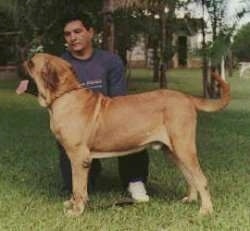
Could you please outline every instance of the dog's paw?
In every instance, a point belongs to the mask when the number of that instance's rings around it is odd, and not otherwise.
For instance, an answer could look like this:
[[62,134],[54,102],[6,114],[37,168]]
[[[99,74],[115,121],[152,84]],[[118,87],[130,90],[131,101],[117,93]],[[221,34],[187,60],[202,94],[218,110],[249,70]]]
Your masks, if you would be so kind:
[[188,203],[197,202],[198,198],[194,196],[193,197],[189,196],[184,197],[182,200],[181,199],[182,203]]
[[64,209],[69,209],[73,208],[73,204],[72,200],[67,200],[63,202],[63,205]]
[[[65,213],[67,217],[77,217],[81,215],[83,213],[84,209],[84,205],[79,206],[78,204],[78,206],[71,204],[72,205],[67,204],[66,205],[64,208],[64,213]],[[69,207],[66,208],[66,206],[67,206]]]
[[78,217],[82,214],[84,209],[68,209],[65,213],[67,217],[74,218],[74,217]]
[[213,212],[213,208],[211,207],[207,207],[203,208],[201,207],[199,211],[199,214],[203,216],[211,215]]

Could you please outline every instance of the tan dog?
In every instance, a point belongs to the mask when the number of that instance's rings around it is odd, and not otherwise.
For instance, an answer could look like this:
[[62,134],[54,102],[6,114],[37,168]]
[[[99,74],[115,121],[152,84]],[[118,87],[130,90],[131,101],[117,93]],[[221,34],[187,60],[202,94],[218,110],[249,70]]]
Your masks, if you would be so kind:
[[70,64],[60,58],[47,54],[36,54],[33,58],[25,63],[26,69],[36,84],[39,92],[38,97],[40,105],[48,109],[50,116],[50,128],[65,149],[72,165],[73,188],[73,197],[64,204],[69,215],[77,216],[81,214],[88,199],[87,190],[88,171],[93,158],[101,158],[125,155],[141,150],[149,146],[162,144],[171,150],[173,158],[183,174],[188,184],[188,194],[182,201],[190,202],[198,199],[198,192],[201,200],[200,213],[207,214],[213,210],[206,178],[203,174],[198,161],[195,141],[196,135],[196,119],[198,110],[210,112],[219,110],[225,107],[230,99],[230,90],[228,85],[215,74],[213,75],[221,85],[222,93],[222,98],[217,100],[209,100],[195,97],[171,90],[158,90],[146,93],[111,98],[82,87],[77,80]]

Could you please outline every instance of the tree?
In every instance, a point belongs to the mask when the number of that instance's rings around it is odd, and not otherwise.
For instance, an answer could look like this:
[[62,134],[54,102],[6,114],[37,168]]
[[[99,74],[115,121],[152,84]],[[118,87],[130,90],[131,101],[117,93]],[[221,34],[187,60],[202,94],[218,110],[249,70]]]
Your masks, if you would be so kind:
[[113,16],[114,9],[113,0],[103,0],[103,10],[102,8],[103,16],[103,22],[104,26],[103,31],[103,48],[109,50],[109,51],[114,52],[115,32]]
[[250,23],[248,23],[240,28],[234,37],[234,41],[232,47],[233,52],[234,56],[236,56],[238,60],[243,61],[250,61],[250,50],[249,52],[250,44]]
[[15,62],[16,61],[14,57],[15,57],[15,48],[13,45],[15,42],[15,37],[21,32],[17,30],[14,25],[14,20],[8,15],[4,9],[0,7],[0,22],[1,20],[0,29],[0,51],[1,49],[0,64],[2,65],[4,64],[5,65],[11,62]]
[[203,64],[202,68],[203,80],[203,95],[206,99],[209,95],[208,90],[208,77],[209,79],[208,72],[208,59],[206,51],[207,50],[206,37],[206,31],[205,14],[206,4],[205,0],[202,0],[202,18],[201,22],[202,38],[202,60]]
[[[184,2],[183,1],[169,0],[146,0],[142,1],[136,0],[128,0],[124,1],[116,0],[112,0],[113,4],[117,7],[128,7],[135,6],[142,9],[149,11],[153,17],[150,17],[153,23],[150,23],[150,25],[154,24],[155,28],[159,28],[157,33],[152,34],[151,32],[155,32],[155,30],[146,29],[145,33],[149,35],[150,38],[153,43],[154,48],[154,52],[156,59],[155,65],[159,65],[160,69],[159,74],[160,72],[159,80],[160,78],[160,87],[163,88],[167,87],[167,78],[166,71],[167,73],[168,64],[172,58],[174,53],[174,48],[172,42],[174,30],[173,30],[175,23],[175,9],[179,7],[188,3],[188,1]],[[158,67],[154,66],[154,72],[156,76],[158,75],[157,68]],[[158,16],[158,20],[155,20],[155,15]],[[158,55],[158,50],[160,51]]]
[[1,1],[0,4],[1,8],[6,12],[9,18],[13,19],[13,25],[10,29],[15,31],[17,30],[22,32],[16,36],[16,43],[15,45],[17,53],[15,58],[21,62],[27,57],[28,53],[41,45],[46,52],[47,51],[51,53],[57,54],[61,53],[64,48],[64,42],[62,34],[63,20],[66,15],[77,10],[96,12],[101,11],[101,5],[99,0],[88,1],[83,4],[82,0],[75,0],[73,3],[69,0],[45,0],[41,1],[37,0],[12,0],[8,1]]
[[[225,0],[199,0],[195,2],[202,3],[203,13],[203,22],[202,27],[203,41],[202,45],[203,49],[203,91],[205,97],[216,97],[218,92],[217,91],[214,80],[212,79],[209,80],[209,72],[208,63],[210,59],[211,65],[211,71],[215,71],[216,69],[224,73],[224,60],[226,56],[230,57],[230,49],[232,37],[240,18],[244,15],[245,9],[243,8],[239,11],[232,15],[230,19],[230,24],[225,20],[228,12],[227,11],[228,8],[226,7],[228,2]],[[211,28],[212,36],[212,42],[208,43],[207,44],[205,36],[209,28]],[[208,19],[205,20],[205,10],[208,14]],[[206,20],[206,24],[204,23]]]

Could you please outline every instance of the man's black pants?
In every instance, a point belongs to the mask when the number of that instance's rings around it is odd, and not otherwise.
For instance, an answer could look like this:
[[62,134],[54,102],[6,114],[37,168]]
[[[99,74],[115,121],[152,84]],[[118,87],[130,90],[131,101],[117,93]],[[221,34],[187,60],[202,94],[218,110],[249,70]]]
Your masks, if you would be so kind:
[[[138,153],[121,157],[118,158],[118,167],[122,185],[125,190],[130,182],[141,180],[145,183],[147,182],[149,162],[148,152],[145,150]],[[70,161],[63,147],[57,142],[59,148],[60,154],[60,168],[64,183],[64,189],[72,193],[72,177],[71,166]],[[92,188],[94,187],[96,179],[100,174],[101,170],[101,163],[99,159],[94,159],[92,162],[89,174],[89,187]]]

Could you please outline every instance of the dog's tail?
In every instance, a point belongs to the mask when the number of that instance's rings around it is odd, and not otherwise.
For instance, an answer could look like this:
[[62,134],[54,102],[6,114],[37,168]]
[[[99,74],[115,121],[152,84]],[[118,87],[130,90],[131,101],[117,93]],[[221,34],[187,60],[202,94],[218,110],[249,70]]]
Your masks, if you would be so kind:
[[221,93],[221,98],[219,99],[208,99],[195,97],[191,96],[191,100],[192,100],[197,110],[199,110],[209,112],[217,111],[222,109],[226,106],[227,106],[231,98],[230,93],[230,88],[229,84],[224,81],[218,73],[219,72],[212,72],[211,74],[212,76],[217,82],[219,86]]

